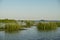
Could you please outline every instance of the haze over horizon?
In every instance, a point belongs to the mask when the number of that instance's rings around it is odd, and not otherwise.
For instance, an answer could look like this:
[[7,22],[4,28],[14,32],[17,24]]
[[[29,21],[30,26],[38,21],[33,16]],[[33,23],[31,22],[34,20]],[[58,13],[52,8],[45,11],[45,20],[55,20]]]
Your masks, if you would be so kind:
[[0,0],[0,18],[3,19],[7,18],[10,19],[21,19],[28,20],[26,19],[30,20],[28,19],[32,20],[30,19],[35,20],[42,20],[40,19],[47,20],[60,20],[60,0]]

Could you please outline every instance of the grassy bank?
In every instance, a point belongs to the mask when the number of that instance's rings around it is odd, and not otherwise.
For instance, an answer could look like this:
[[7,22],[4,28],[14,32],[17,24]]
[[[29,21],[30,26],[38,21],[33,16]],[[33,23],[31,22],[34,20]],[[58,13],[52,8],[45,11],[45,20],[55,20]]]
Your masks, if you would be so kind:
[[9,23],[16,22],[16,20],[12,19],[0,19],[0,23]]

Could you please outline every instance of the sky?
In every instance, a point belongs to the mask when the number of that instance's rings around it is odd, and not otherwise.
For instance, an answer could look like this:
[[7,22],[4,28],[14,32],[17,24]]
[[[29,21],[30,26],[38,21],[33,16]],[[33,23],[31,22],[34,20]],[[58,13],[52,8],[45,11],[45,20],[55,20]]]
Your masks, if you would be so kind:
[[5,19],[5,18],[12,19],[21,19],[28,20],[26,19],[30,20],[28,19],[32,20],[30,19],[35,20],[42,20],[40,19],[47,20],[60,20],[60,0],[0,0],[0,18]]

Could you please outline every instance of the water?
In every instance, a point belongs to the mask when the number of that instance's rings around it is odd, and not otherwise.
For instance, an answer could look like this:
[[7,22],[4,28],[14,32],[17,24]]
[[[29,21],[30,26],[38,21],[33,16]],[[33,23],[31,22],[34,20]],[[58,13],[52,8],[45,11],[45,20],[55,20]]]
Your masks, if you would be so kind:
[[7,33],[9,32],[0,31],[0,40],[60,40],[60,28],[59,27],[54,31],[38,31],[36,27],[34,26],[30,28],[27,28],[27,30],[17,31],[19,32]]

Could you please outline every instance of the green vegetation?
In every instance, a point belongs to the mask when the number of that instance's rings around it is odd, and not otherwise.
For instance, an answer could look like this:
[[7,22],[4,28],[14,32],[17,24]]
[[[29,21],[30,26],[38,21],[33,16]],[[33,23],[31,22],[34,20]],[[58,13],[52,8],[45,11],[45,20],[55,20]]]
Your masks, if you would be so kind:
[[[18,31],[20,29],[29,28],[34,25],[34,21],[32,20],[20,20],[18,21],[23,23],[19,24],[18,24],[17,20],[9,19],[0,19],[0,23],[2,23],[6,24],[5,27],[0,27],[0,30],[11,31]],[[52,30],[57,28],[55,27],[60,27],[60,22],[45,22],[44,20],[40,20],[43,22],[40,22],[36,25],[38,30]],[[21,25],[24,23],[26,23],[26,25]]]
[[44,23],[38,23],[37,25],[37,29],[40,30],[49,30],[56,29],[57,25],[55,22],[47,22],[49,23],[42,22]]
[[17,31],[22,28],[21,27],[21,26],[17,24],[6,24],[5,27],[5,31]]
[[0,19],[0,22],[5,23],[17,22],[15,21],[17,20],[12,19]]
[[60,27],[60,22],[56,22],[57,26]]
[[26,23],[26,27],[30,27],[33,26],[34,22],[35,21],[30,20],[26,20],[25,23]]

